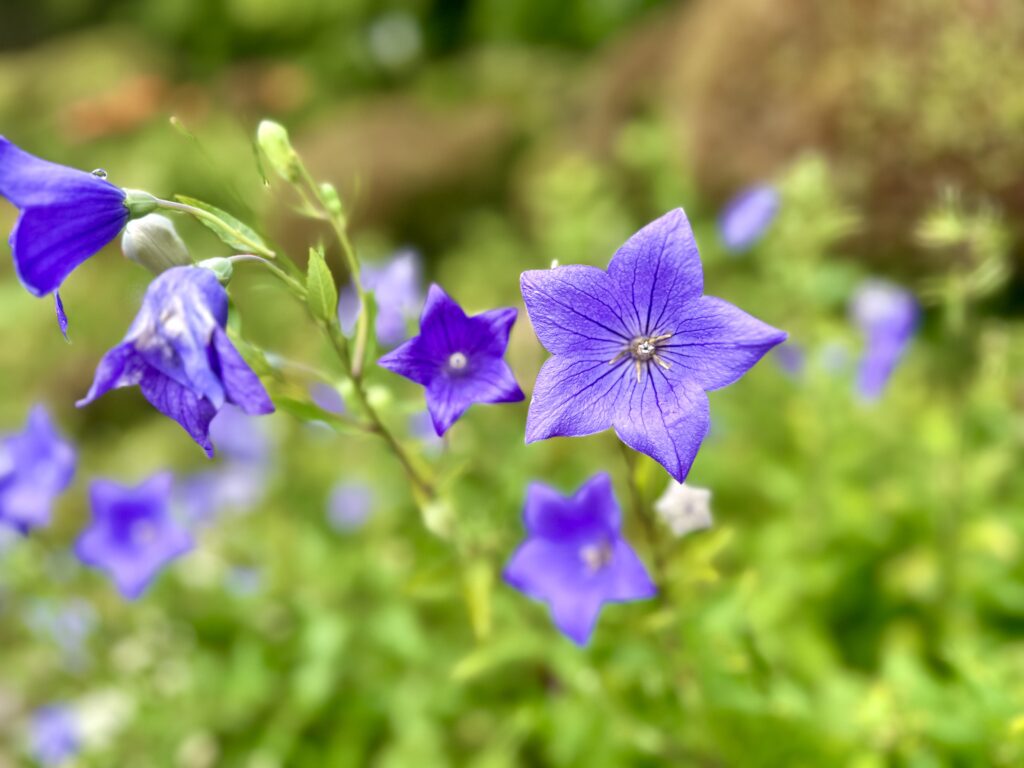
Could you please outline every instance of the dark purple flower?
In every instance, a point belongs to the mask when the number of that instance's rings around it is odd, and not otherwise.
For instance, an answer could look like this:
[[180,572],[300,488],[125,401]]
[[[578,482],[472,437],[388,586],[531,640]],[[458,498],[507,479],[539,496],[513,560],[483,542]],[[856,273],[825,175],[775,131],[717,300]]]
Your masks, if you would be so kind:
[[609,602],[623,602],[651,598],[657,591],[639,558],[621,534],[621,516],[608,474],[601,473],[588,480],[571,498],[564,497],[546,485],[534,483],[528,487],[524,516],[528,538],[513,555],[504,572],[505,581],[528,596],[548,604],[558,629],[579,645],[587,644],[603,605]]
[[471,317],[435,283],[430,288],[420,323],[420,333],[380,359],[380,365],[425,387],[427,404],[437,434],[442,436],[472,403],[504,403],[521,401],[524,396],[503,356],[507,346],[510,331],[518,313],[515,308],[494,309]]
[[737,253],[747,250],[759,240],[777,215],[780,205],[779,194],[773,186],[759,185],[744,190],[727,203],[719,219],[719,228],[722,239],[728,250]]
[[85,564],[102,570],[110,576],[123,596],[131,600],[138,598],[161,569],[169,562],[193,548],[192,536],[172,516],[170,502],[173,478],[170,473],[160,473],[136,487],[125,487],[108,480],[95,480],[90,487],[92,522],[79,538],[75,548],[78,558]]
[[70,485],[75,471],[76,457],[73,447],[58,435],[45,409],[37,404],[30,412],[24,431],[0,439],[0,524],[6,524],[24,532],[49,523],[54,500]]
[[919,314],[918,304],[912,293],[897,285],[879,280],[868,280],[859,287],[852,301],[851,310],[855,322],[860,328],[865,340],[865,349],[858,368],[858,389],[865,399],[874,400],[881,396],[887,382],[905,353],[916,330]]
[[0,196],[5,197],[21,211],[10,238],[15,268],[21,281],[32,294],[41,296],[54,292],[75,268],[115,238],[130,218],[126,191],[106,181],[104,175],[85,172],[49,162],[27,153],[0,135]]
[[30,731],[30,750],[35,760],[45,766],[58,766],[68,761],[77,754],[80,748],[79,728],[76,716],[72,710],[62,705],[49,705],[38,709],[33,713]]
[[328,499],[327,516],[328,522],[334,530],[340,533],[348,533],[361,527],[373,511],[374,505],[374,494],[372,488],[363,483],[355,482],[341,482],[333,488]]
[[80,408],[113,389],[138,385],[146,399],[160,411],[178,422],[209,456],[214,455],[209,433],[211,420],[228,403],[236,405],[249,415],[273,413],[274,407],[260,381],[231,343],[225,330],[228,310],[228,296],[212,271],[198,267],[175,267],[157,276],[147,290],[142,307],[123,342],[109,351],[100,362],[94,382],[87,396],[78,402]]
[[544,365],[537,379],[527,421],[526,442],[557,436],[583,436],[613,427],[624,443],[660,462],[678,482],[683,482],[709,427],[709,404],[705,392],[732,384],[787,335],[720,299],[703,295],[703,277],[697,246],[684,212],[678,208],[635,233],[613,256],[607,272],[591,266],[568,266],[524,272],[520,284],[529,315],[540,341],[553,356]]
[[[408,338],[408,325],[419,313],[423,304],[422,277],[419,255],[410,249],[399,253],[384,265],[364,265],[360,274],[364,290],[372,292],[377,306],[375,329],[378,340],[384,346],[393,346]],[[339,295],[338,314],[342,329],[349,334],[354,327],[360,310],[359,299],[354,287],[350,283]]]

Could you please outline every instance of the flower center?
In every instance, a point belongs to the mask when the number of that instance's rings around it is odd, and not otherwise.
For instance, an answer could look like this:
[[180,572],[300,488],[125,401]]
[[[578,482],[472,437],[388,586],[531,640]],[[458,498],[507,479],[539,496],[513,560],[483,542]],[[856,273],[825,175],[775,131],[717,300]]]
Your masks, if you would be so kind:
[[668,333],[660,335],[644,336],[637,336],[608,363],[615,364],[627,356],[633,358],[638,384],[641,380],[643,369],[652,361],[664,369],[669,369],[670,365],[658,353],[659,347],[667,340],[671,338],[673,334]]
[[448,359],[447,366],[450,371],[458,372],[464,370],[468,363],[468,359],[464,353],[457,351],[451,354]]
[[152,543],[156,538],[156,527],[152,521],[143,519],[135,521],[131,526],[130,537],[132,542],[135,546],[144,547]]
[[591,572],[596,572],[606,567],[611,564],[613,557],[613,553],[610,546],[606,541],[598,544],[587,544],[580,548],[579,552],[579,556],[581,560]]

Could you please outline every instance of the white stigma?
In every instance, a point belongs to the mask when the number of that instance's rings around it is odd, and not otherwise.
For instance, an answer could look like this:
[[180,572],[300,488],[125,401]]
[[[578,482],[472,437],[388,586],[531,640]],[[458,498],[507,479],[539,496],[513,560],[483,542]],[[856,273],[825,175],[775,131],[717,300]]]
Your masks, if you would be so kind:
[[612,562],[612,551],[610,547],[607,543],[603,542],[599,544],[587,544],[580,548],[579,555],[581,560],[592,573],[602,569],[607,566]]
[[138,546],[147,546],[155,540],[156,536],[156,527],[150,520],[138,520],[131,526],[131,538],[133,543]]
[[448,369],[455,371],[460,371],[466,368],[468,360],[465,354],[457,351],[451,354],[448,360]]

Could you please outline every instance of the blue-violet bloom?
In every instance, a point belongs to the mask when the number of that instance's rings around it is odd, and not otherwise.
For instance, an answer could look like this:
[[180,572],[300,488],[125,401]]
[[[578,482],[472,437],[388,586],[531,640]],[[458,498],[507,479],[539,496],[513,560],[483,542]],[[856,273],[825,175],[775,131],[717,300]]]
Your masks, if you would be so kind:
[[274,408],[261,382],[232,344],[225,330],[228,311],[228,295],[212,271],[199,267],[174,267],[157,276],[148,288],[140,311],[122,342],[107,353],[98,366],[94,382],[87,396],[78,402],[80,408],[113,389],[138,385],[146,399],[161,412],[178,422],[210,457],[214,454],[209,432],[211,420],[228,403],[239,406],[245,413],[253,415],[272,413]]
[[166,564],[192,549],[194,543],[191,535],[173,516],[170,502],[173,480],[171,473],[159,473],[136,487],[126,487],[109,480],[96,480],[90,485],[91,523],[76,542],[75,553],[83,563],[107,572],[125,599],[134,600],[142,594],[153,579]]
[[516,308],[501,308],[468,317],[460,306],[435,284],[430,287],[420,323],[420,333],[380,359],[380,365],[425,387],[427,405],[437,434],[442,436],[472,403],[504,403],[521,401],[525,397],[503,357],[508,344],[509,334],[517,315]]
[[719,218],[719,231],[726,248],[734,253],[741,253],[752,247],[763,235],[777,215],[780,205],[779,194],[774,187],[767,185],[759,185],[745,189],[728,202]]
[[374,496],[373,489],[364,483],[354,482],[341,482],[333,488],[328,499],[327,518],[330,525],[334,530],[340,533],[348,533],[362,527],[374,509]]
[[73,710],[63,705],[49,705],[38,709],[33,713],[30,729],[30,750],[34,759],[43,766],[59,766],[68,761],[80,751],[80,730],[77,718]]
[[654,596],[656,589],[643,564],[621,533],[621,515],[608,473],[600,473],[589,480],[569,499],[546,485],[534,483],[528,487],[524,515],[528,538],[513,555],[504,572],[505,581],[528,596],[548,604],[555,624],[561,632],[579,645],[587,644],[604,603],[640,600]]
[[[420,312],[423,305],[422,272],[419,255],[412,250],[404,250],[382,265],[367,264],[361,269],[360,276],[364,290],[372,292],[377,306],[375,329],[378,341],[384,346],[391,347],[408,338],[408,325]],[[346,333],[352,333],[360,310],[359,298],[353,285],[349,284],[339,294],[338,315],[341,326]]]
[[881,396],[890,377],[905,353],[915,333],[919,316],[918,304],[912,293],[897,285],[881,280],[867,280],[859,287],[852,301],[851,310],[854,321],[859,327],[865,339],[865,349],[858,368],[858,390],[866,400],[875,400]]
[[595,267],[574,265],[522,273],[521,291],[537,336],[552,356],[538,374],[527,420],[526,442],[558,436],[584,436],[613,427],[622,442],[660,462],[676,480],[683,483],[710,425],[707,391],[730,385],[748,371],[766,352],[786,339],[786,334],[754,318],[721,299],[703,296],[703,274],[696,243],[684,211],[676,209],[638,231],[614,254],[607,271]]
[[38,405],[31,409],[25,429],[21,432],[0,439],[0,526],[6,524],[24,533],[49,523],[54,501],[72,482],[76,465],[76,455],[72,446],[57,433],[47,411]]

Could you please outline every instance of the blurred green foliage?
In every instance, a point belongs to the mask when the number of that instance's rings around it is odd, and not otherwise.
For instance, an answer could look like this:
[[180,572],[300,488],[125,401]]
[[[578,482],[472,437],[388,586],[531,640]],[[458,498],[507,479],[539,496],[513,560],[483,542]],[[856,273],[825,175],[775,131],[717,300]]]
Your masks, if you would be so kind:
[[[717,239],[714,203],[702,195],[687,148],[678,144],[668,105],[625,117],[606,152],[577,141],[559,107],[537,95],[581,72],[597,46],[643,18],[649,2],[492,2],[379,4],[253,0],[137,4],[46,1],[15,9],[0,39],[19,49],[0,58],[2,132],[52,159],[107,168],[114,181],[160,193],[202,196],[253,224],[296,255],[328,236],[295,224],[285,192],[264,184],[250,143],[261,111],[285,115],[301,150],[306,129],[312,170],[350,190],[360,254],[373,261],[410,242],[424,249],[430,274],[471,312],[519,302],[518,273],[556,261],[604,266],[614,249],[638,226],[679,204],[691,215],[706,269],[706,289],[785,330],[807,353],[802,375],[787,375],[770,355],[741,382],[712,396],[713,426],[689,480],[712,490],[716,528],[678,540],[658,540],[669,565],[669,600],[606,608],[591,648],[580,651],[555,632],[544,611],[502,584],[499,570],[522,534],[520,515],[526,483],[539,478],[568,492],[596,471],[609,470],[625,507],[625,467],[612,434],[523,445],[526,404],[473,408],[453,430],[438,458],[443,498],[422,515],[396,463],[372,437],[337,434],[292,418],[308,395],[302,383],[282,377],[268,383],[283,412],[269,418],[277,454],[267,497],[248,515],[222,515],[139,603],[125,604],[103,577],[76,564],[68,548],[86,519],[85,480],[99,474],[130,483],[166,466],[183,476],[205,468],[197,448],[131,390],[112,394],[82,412],[70,405],[87,389],[98,356],[124,334],[148,277],[109,249],[77,271],[64,292],[74,344],[61,341],[49,306],[25,294],[4,258],[0,297],[0,424],[14,430],[31,402],[45,401],[80,449],[79,481],[60,504],[54,525],[0,553],[0,766],[27,764],[23,733],[33,707],[64,700],[108,723],[77,764],[100,766],[551,766],[1015,766],[1024,764],[1024,479],[1020,473],[1024,327],[1008,311],[1020,291],[1009,266],[1012,225],[983,199],[933,195],[929,212],[906,227],[938,266],[912,284],[927,305],[922,331],[880,403],[861,403],[852,382],[861,342],[847,318],[847,301],[867,269],[850,255],[850,239],[871,226],[870,211],[843,195],[847,183],[821,155],[802,154],[775,178],[783,198],[780,216],[749,257],[729,257]],[[358,164],[376,151],[370,145],[319,144],[315,136],[346,130],[334,103],[343,98],[353,119],[396,93],[464,120],[464,104],[501,104],[512,125],[480,185],[446,185],[406,194],[390,209],[348,176],[322,171],[335,149]],[[231,287],[240,331],[252,344],[338,373],[301,307],[256,267],[238,266]],[[39,605],[60,608],[75,598],[89,601],[98,617],[82,663],[25,618]],[[377,508],[364,529],[339,535],[324,517],[328,489],[340,479],[367,481],[375,489]],[[370,389],[397,431],[423,406],[421,390],[372,367]],[[544,356],[522,312],[510,345],[510,362],[527,391]],[[148,111],[124,118],[151,91],[118,85],[120,73],[144,71],[166,78]],[[197,257],[224,255],[223,247],[200,226],[179,226]],[[668,481],[661,468],[645,460],[639,469],[644,502],[652,503]],[[414,58],[372,58],[373,39],[407,52],[416,37]],[[955,129],[960,115],[930,108],[928,123]],[[198,102],[185,121],[189,135],[167,125],[168,115]],[[638,522],[627,515],[628,536],[651,562]],[[254,60],[288,59],[285,69],[259,69]],[[894,249],[892,270],[908,271]]]

